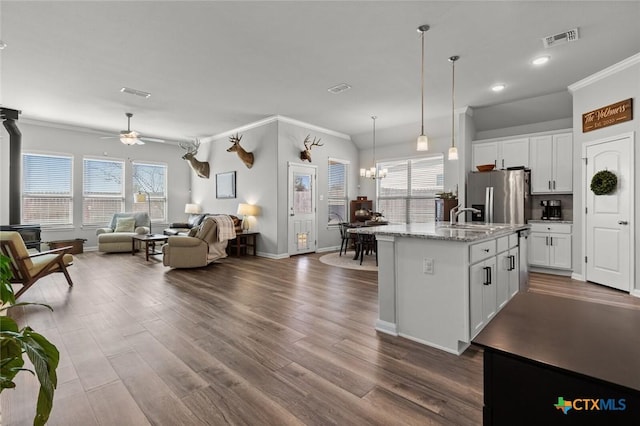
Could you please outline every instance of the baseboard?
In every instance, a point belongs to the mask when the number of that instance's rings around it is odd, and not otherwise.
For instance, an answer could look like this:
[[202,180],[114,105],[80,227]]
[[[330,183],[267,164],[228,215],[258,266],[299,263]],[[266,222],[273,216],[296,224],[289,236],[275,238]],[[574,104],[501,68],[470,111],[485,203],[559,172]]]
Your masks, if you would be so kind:
[[470,345],[470,343],[467,343],[458,341],[458,349],[455,349],[443,346],[421,339],[400,333],[398,335],[412,341],[426,345],[458,356],[462,354]]
[[288,253],[280,254],[276,254],[258,251],[256,254],[257,256],[272,259],[277,259],[275,260],[288,258],[290,257]]
[[571,276],[572,279],[584,282],[586,281],[585,277],[581,274],[576,273],[572,273]]
[[332,246],[334,247],[329,247],[319,248],[315,251],[318,253],[320,253],[337,251],[341,248],[338,246]]
[[633,289],[630,291],[630,295],[636,297],[640,298],[640,289]]
[[529,266],[529,272],[533,272],[549,274],[556,275],[571,277],[573,271],[569,270],[556,269],[537,267],[533,266]]
[[397,327],[396,323],[392,323],[378,319],[375,324],[375,328],[376,330],[386,334],[389,334],[394,336],[398,336]]

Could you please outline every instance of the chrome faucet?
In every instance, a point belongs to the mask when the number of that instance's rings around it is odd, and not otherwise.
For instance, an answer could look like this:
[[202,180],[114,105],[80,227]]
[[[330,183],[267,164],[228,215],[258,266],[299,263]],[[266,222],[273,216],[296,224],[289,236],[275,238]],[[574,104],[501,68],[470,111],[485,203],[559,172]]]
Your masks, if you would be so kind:
[[469,211],[473,213],[481,213],[481,210],[474,208],[460,208],[460,205],[456,206],[450,210],[450,226],[455,226],[456,223],[457,225],[458,220],[458,216],[463,213]]

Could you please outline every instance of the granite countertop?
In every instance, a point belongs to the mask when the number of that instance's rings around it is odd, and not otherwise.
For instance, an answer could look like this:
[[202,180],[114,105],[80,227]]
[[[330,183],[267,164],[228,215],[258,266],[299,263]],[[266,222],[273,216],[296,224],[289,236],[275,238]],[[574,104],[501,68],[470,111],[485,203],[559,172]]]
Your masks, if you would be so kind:
[[[431,222],[429,223],[401,224],[358,228],[349,229],[348,232],[355,233],[421,238],[425,239],[446,240],[464,242],[471,242],[498,237],[504,235],[508,235],[516,231],[529,228],[527,224],[516,224],[516,225],[497,223],[487,224],[460,224],[460,228],[450,227],[448,222]],[[464,228],[465,225],[473,228],[472,229]]]
[[528,223],[533,223],[552,224],[573,224],[573,221],[565,220],[528,220]]

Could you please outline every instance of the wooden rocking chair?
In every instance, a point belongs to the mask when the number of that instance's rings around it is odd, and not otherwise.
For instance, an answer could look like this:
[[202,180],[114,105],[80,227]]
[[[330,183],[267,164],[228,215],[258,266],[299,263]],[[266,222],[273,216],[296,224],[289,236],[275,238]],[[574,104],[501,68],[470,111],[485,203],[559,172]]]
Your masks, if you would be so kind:
[[41,278],[55,272],[63,272],[70,287],[74,285],[67,270],[67,266],[71,265],[74,257],[70,254],[65,254],[65,250],[71,248],[71,246],[47,251],[30,253],[27,249],[21,236],[18,232],[12,231],[0,231],[0,252],[11,259],[10,266],[13,273],[12,283],[23,285],[15,294],[16,299]]

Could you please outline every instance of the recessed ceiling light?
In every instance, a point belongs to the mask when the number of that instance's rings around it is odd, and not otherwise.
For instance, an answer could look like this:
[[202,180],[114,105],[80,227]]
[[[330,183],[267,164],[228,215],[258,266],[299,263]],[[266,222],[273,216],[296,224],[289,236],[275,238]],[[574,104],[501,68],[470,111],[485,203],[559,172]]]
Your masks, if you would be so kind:
[[351,89],[351,86],[345,83],[342,83],[335,86],[331,87],[327,89],[330,93],[337,94],[348,90]]
[[540,56],[542,57],[538,57],[533,60],[532,59],[532,64],[538,66],[545,64],[550,60],[550,56]]
[[124,87],[123,87],[119,90],[123,93],[131,94],[134,95],[145,98],[150,98],[151,94],[147,92],[141,90]]
[[495,92],[499,92],[505,89],[506,86],[503,84],[494,84],[496,85],[492,86],[491,90]]

